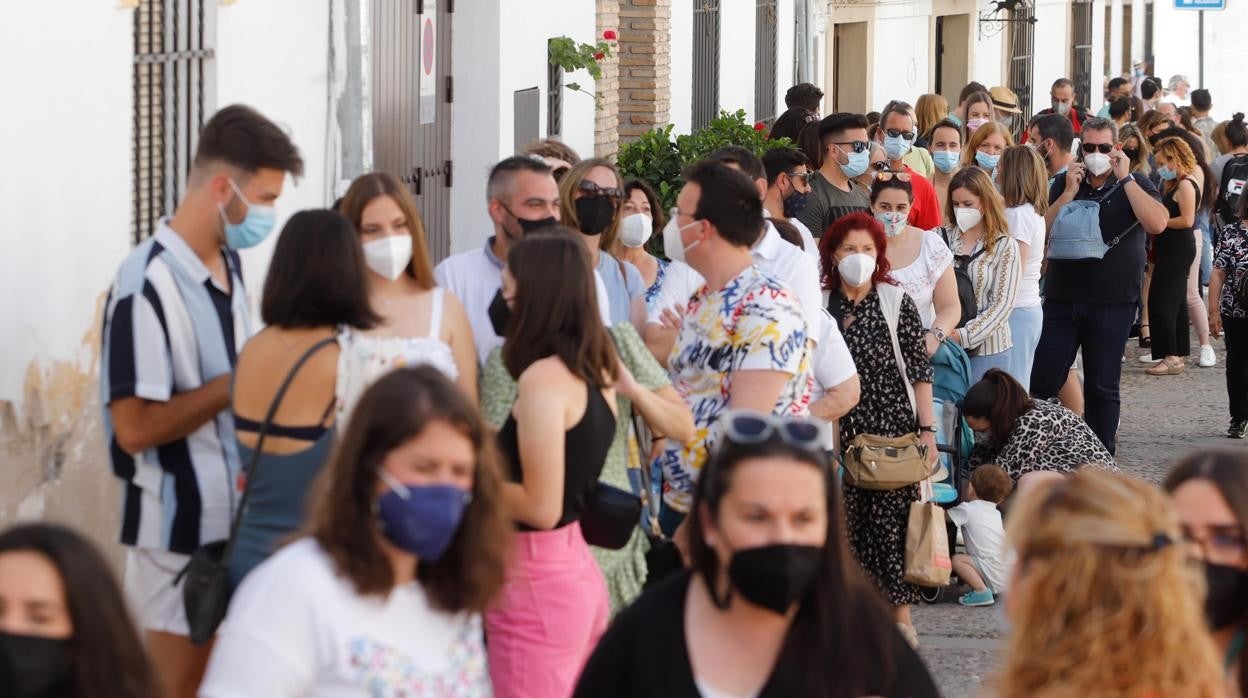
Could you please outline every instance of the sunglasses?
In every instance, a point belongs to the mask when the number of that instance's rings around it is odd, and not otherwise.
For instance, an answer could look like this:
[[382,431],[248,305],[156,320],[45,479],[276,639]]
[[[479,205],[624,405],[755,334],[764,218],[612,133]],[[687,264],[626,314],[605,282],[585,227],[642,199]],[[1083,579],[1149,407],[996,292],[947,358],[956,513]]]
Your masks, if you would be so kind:
[[832,144],[842,147],[849,146],[854,153],[861,153],[865,151],[869,148],[869,143],[866,141],[853,141],[851,142],[836,142]]
[[785,172],[792,180],[798,181],[802,183],[807,183],[810,173],[804,172]]
[[900,137],[907,141],[913,141],[917,135],[912,131],[904,131],[897,129],[885,129],[885,132],[888,137],[895,138]]
[[[879,181],[888,181],[894,179],[894,178],[902,182],[910,182],[912,178],[911,174],[904,172],[885,169],[876,174],[876,179]],[[884,164],[887,169],[887,163],[882,161],[880,164]]]
[[560,166],[552,170],[552,175],[557,182],[561,181],[562,177],[570,170],[570,167],[564,167]]
[[825,423],[800,417],[783,418],[768,414],[743,410],[730,410],[720,419],[724,435],[733,442],[740,445],[750,445],[762,443],[777,435],[786,443],[797,448],[814,452],[823,452],[828,428]]
[[1098,151],[1103,154],[1107,154],[1111,152],[1114,146],[1112,144],[1104,143],[1100,144],[1082,143],[1081,148],[1084,153],[1090,154]]
[[579,191],[586,197],[593,197],[597,196],[610,198],[617,203],[623,196],[623,192],[617,188],[604,188],[593,182],[588,180],[582,180],[578,187]]

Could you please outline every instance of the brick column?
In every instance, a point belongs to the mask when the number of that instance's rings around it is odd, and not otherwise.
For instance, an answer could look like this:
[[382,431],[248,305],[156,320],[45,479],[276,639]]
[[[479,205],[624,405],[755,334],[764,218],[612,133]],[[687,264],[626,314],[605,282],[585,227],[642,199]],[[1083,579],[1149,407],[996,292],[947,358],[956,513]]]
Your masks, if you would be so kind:
[[655,127],[667,124],[670,118],[670,58],[671,36],[671,0],[618,0],[620,23],[619,103],[618,107],[619,127],[618,135],[620,142],[629,142]]
[[[618,149],[619,91],[619,60],[624,45],[620,44],[620,49],[610,58],[601,62],[602,77],[595,82],[595,91],[600,97],[601,107],[596,111],[595,128],[595,155],[601,157],[614,155]],[[595,40],[602,37],[604,31],[609,29],[620,32],[620,10],[621,0],[597,0],[597,32]]]

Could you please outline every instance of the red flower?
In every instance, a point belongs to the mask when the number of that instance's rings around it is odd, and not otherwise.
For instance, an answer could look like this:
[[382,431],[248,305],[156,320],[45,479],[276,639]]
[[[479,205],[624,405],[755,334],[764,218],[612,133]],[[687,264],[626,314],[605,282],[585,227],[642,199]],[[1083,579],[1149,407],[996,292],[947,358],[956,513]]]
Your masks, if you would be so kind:
[[604,40],[616,40],[618,35],[615,30],[608,29],[604,31],[603,36]]
[[760,132],[765,130],[765,124],[761,121],[754,124],[754,130]]
[[600,61],[605,58],[605,54],[602,52],[598,52],[594,54],[595,61],[596,60]]

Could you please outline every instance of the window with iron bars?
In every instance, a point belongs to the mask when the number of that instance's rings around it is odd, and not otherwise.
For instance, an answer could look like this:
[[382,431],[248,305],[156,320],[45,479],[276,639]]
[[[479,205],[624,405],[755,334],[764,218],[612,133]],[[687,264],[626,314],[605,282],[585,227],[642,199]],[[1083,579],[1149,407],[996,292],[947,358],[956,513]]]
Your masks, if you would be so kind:
[[133,105],[132,122],[132,193],[131,238],[136,244],[154,233],[159,218],[172,212],[183,192],[203,124],[215,106],[215,3],[211,0],[140,0],[134,11]]

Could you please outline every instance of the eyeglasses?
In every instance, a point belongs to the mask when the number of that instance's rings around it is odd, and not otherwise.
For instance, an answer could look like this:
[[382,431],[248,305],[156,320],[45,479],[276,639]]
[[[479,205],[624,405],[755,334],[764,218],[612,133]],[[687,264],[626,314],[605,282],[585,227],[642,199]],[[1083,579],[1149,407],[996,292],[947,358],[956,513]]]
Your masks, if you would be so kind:
[[579,191],[586,197],[600,196],[609,198],[618,203],[619,199],[623,197],[623,192],[617,188],[604,188],[589,180],[582,180],[578,186]]
[[676,220],[679,216],[684,215],[696,219],[696,212],[686,212],[680,211],[678,207],[673,206],[668,210],[669,220]]
[[740,445],[750,445],[762,443],[777,435],[786,443],[797,448],[821,453],[826,442],[827,425],[815,420],[797,417],[783,418],[768,414],[744,410],[730,410],[720,419],[724,435],[731,441]]
[[806,183],[811,173],[805,172],[785,172],[789,177],[794,180],[800,180],[801,183]]
[[912,131],[904,131],[897,129],[885,129],[885,133],[888,137],[895,138],[900,137],[907,141],[913,141],[917,135]]
[[1184,531],[1184,540],[1190,546],[1198,548],[1202,551],[1202,559],[1217,564],[1241,565],[1248,555],[1248,545],[1242,536],[1235,533],[1213,532],[1203,537],[1197,537],[1190,532]]
[[[876,179],[879,181],[888,181],[894,179],[894,178],[902,182],[910,182],[912,178],[911,174],[906,172],[891,170],[883,170],[876,175]],[[887,163],[883,163],[887,168]]]
[[1082,143],[1081,148],[1084,153],[1090,154],[1098,151],[1103,154],[1107,154],[1111,152],[1114,146],[1111,144],[1106,143],[1098,144],[1086,143]]
[[852,141],[850,142],[834,142],[833,144],[841,147],[850,146],[854,153],[861,153],[865,151],[869,148],[869,143],[866,141]]

